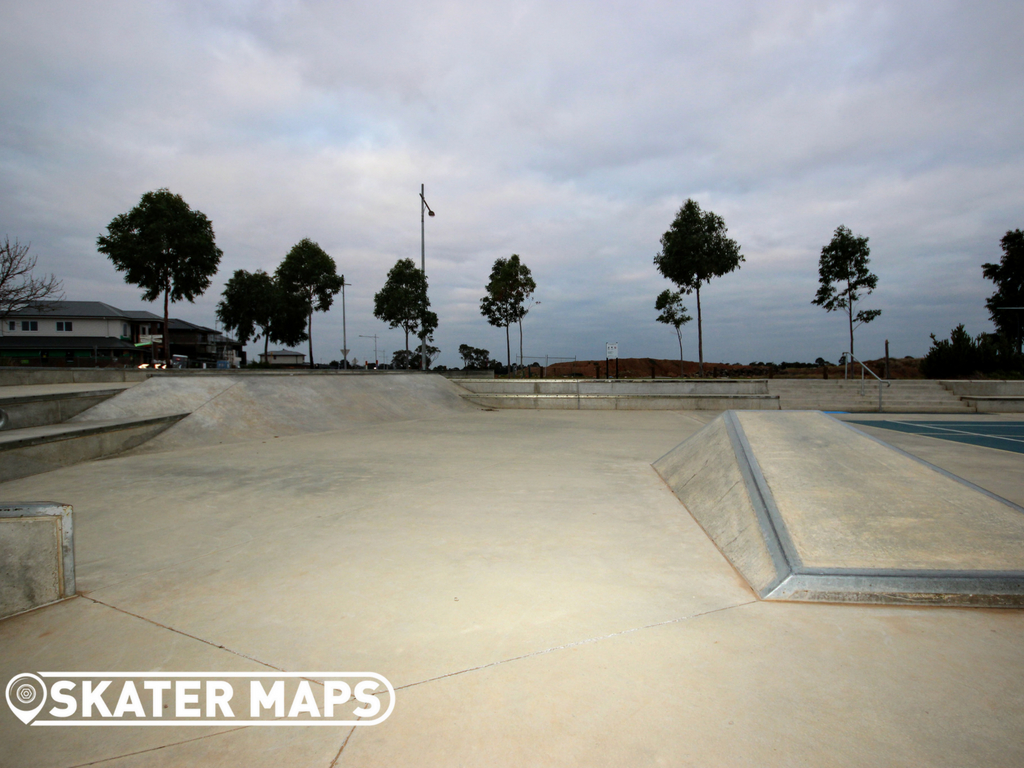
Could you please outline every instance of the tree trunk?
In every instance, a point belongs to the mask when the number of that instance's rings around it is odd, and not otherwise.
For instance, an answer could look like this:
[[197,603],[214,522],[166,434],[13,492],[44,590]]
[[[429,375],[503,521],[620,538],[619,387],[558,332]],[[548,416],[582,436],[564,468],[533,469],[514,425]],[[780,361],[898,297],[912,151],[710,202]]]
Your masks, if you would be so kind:
[[268,354],[269,334],[268,336],[269,330],[264,335],[265,344],[264,347],[264,362],[268,362]]
[[849,323],[849,331],[850,343],[849,350],[852,358],[854,354],[854,343],[853,320],[853,303],[850,296],[851,291],[848,288],[847,297],[847,304]]
[[164,354],[164,364],[168,366],[170,362],[169,339],[169,287],[165,287],[164,310],[163,338]]
[[311,310],[308,317],[308,325],[309,347],[309,356],[310,360],[309,365],[311,369],[314,368],[313,355],[312,330],[312,310]]
[[520,364],[522,365],[526,362],[523,358],[523,339],[522,320],[521,317],[518,323],[520,334]]
[[510,373],[511,372],[510,349],[509,324],[506,324],[506,331],[507,353],[507,365]]
[[703,354],[702,337],[702,321],[699,282],[696,291],[698,318],[698,341],[699,363],[699,377],[704,378]]
[[680,352],[680,378],[683,378],[684,371],[683,349],[682,344],[681,327],[677,327],[677,335],[679,344]]

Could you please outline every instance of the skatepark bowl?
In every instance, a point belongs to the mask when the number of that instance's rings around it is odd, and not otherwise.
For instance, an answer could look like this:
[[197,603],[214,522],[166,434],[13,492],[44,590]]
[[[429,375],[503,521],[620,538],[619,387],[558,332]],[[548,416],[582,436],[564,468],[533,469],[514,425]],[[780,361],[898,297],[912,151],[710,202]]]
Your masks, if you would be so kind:
[[[15,423],[0,433],[0,507],[41,501],[73,523],[74,563],[55,570],[78,594],[0,619],[0,684],[26,673],[107,671],[289,674],[313,670],[356,670],[383,675],[394,688],[393,712],[373,727],[254,727],[216,721],[197,727],[31,727],[0,703],[0,765],[5,766],[799,766],[1022,766],[1024,750],[1024,412],[983,412],[932,382],[883,413],[849,411],[860,403],[848,390],[818,387],[797,405],[799,385],[671,386],[549,384],[522,391],[416,373],[211,373],[109,381],[0,385],[0,405]],[[0,520],[0,534],[30,521],[25,511]],[[0,598],[18,575],[8,566]]]

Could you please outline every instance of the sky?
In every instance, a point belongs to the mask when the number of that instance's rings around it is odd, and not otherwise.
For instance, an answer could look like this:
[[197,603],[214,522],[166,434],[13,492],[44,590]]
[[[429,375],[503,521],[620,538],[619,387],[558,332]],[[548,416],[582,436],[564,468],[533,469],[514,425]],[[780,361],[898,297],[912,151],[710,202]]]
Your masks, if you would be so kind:
[[[387,354],[404,346],[404,335],[372,317],[373,298],[398,258],[420,259],[420,184],[437,216],[426,220],[426,264],[441,364],[460,367],[459,344],[483,347],[505,360],[505,333],[482,318],[478,305],[494,259],[518,254],[537,280],[535,302],[523,324],[525,358],[602,359],[606,342],[618,342],[620,357],[678,357],[675,330],[656,321],[655,298],[669,284],[652,265],[662,235],[688,197],[721,216],[746,259],[740,268],[701,289],[705,361],[727,362],[836,360],[847,345],[845,317],[813,306],[819,254],[840,224],[868,238],[878,289],[858,306],[883,310],[880,318],[856,331],[856,353],[865,360],[882,356],[887,339],[893,356],[919,356],[960,322],[973,334],[993,330],[983,303],[995,288],[982,277],[981,263],[999,261],[1001,236],[1024,225],[1024,2],[813,2],[461,2],[118,1],[4,2],[0,2],[0,234],[30,245],[39,271],[58,275],[68,298],[160,312],[96,250],[96,238],[146,192],[167,187],[211,219],[224,258],[209,290],[194,302],[172,305],[171,315],[213,327],[223,285],[237,269],[273,271],[295,242],[310,237],[332,256],[347,281],[345,313],[350,356],[360,361]],[[340,294],[331,310],[312,319],[316,362],[341,359],[343,315]],[[694,320],[682,329],[685,359],[697,357],[696,303],[685,299]]]

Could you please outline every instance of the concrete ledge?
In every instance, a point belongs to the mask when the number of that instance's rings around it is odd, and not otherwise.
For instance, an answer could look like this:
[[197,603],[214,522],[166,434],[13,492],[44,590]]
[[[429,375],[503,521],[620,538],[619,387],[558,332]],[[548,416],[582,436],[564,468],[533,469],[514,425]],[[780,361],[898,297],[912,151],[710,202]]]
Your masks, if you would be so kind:
[[460,395],[465,399],[478,405],[500,409],[518,409],[619,410],[779,410],[779,397],[772,395],[724,394],[675,394],[655,395],[625,394],[621,395],[575,394],[479,394],[474,393]]
[[50,471],[81,462],[113,455],[140,445],[184,418],[187,414],[54,425],[0,432],[0,482]]
[[130,382],[141,382],[153,373],[135,368],[58,368],[2,366],[0,370],[0,386],[47,384]]
[[[124,388],[111,388],[72,392],[5,397],[0,389],[0,429],[18,429],[62,422],[122,392]],[[2,418],[5,413],[7,418]]]
[[652,465],[760,598],[768,600],[1001,607],[1024,606],[1024,509],[1012,503],[823,414],[810,412],[745,413],[727,412]]
[[58,601],[74,595],[76,591],[72,506],[49,502],[0,504],[0,619]]
[[1017,413],[1024,412],[1024,395],[1018,396],[1006,395],[1002,396],[962,396],[962,400],[979,413]]
[[770,395],[767,380],[761,379],[732,380],[728,379],[591,379],[566,378],[568,379],[472,379],[459,380],[458,385],[476,394],[539,395],[706,395]]
[[1024,380],[943,380],[938,383],[947,390],[960,397],[968,396],[1015,397],[1024,397]]

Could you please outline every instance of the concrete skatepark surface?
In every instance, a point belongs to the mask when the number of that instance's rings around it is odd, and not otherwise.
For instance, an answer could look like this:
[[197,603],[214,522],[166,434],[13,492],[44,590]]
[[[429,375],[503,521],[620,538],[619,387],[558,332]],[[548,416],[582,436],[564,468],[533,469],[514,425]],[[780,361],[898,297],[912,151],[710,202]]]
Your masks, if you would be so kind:
[[[0,484],[4,500],[52,499],[75,506],[78,598],[0,621],[0,675],[37,670],[251,670],[368,669],[387,676],[397,690],[393,716],[373,728],[28,728],[3,711],[0,721],[3,766],[245,765],[249,766],[650,765],[978,765],[1024,765],[1024,612],[1012,610],[761,602],[650,465],[717,417],[718,413],[485,411],[441,400],[445,387],[433,382],[438,399],[425,406],[280,421],[260,398],[253,432],[233,425],[191,416],[129,454]],[[1018,504],[1024,503],[1024,455],[858,426]],[[285,391],[276,402],[299,411],[300,400]],[[212,415],[213,387],[196,397]],[[249,395],[224,410],[234,420]]]

